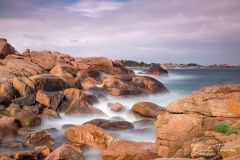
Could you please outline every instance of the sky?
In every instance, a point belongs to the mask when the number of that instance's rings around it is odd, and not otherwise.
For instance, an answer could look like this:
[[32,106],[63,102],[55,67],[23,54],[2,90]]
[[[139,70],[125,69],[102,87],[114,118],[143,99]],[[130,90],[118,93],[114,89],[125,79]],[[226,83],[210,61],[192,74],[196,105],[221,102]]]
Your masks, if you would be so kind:
[[141,61],[149,63],[197,63],[203,65],[228,63],[234,65],[240,65],[240,0],[0,0],[0,37],[6,38],[10,44],[14,46],[17,51],[21,52],[28,48],[31,50],[44,50],[57,51],[68,54],[74,57],[82,57],[103,56],[115,60],[117,59]]

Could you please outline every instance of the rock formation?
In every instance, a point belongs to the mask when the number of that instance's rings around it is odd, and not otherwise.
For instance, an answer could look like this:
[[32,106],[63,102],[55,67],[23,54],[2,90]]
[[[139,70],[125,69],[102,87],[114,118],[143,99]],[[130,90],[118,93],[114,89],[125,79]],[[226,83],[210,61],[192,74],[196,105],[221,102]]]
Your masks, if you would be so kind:
[[239,145],[235,143],[235,142],[240,140],[240,131],[236,134],[228,135],[225,133],[220,133],[213,131],[213,127],[216,122],[222,121],[227,122],[232,126],[240,126],[239,120],[240,114],[240,84],[234,84],[230,85],[217,85],[203,88],[197,91],[194,91],[191,95],[173,102],[167,105],[167,113],[158,116],[158,120],[155,122],[156,132],[156,143],[155,143],[159,157],[181,157],[194,158],[203,157],[207,158],[220,157],[226,158],[228,157],[239,156],[240,154],[237,150],[239,150]]

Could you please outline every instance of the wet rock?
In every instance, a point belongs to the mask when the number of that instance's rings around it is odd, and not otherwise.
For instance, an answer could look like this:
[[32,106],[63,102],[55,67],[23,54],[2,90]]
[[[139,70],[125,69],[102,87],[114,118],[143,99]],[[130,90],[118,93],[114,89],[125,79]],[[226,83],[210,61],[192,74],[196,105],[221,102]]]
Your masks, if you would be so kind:
[[142,116],[149,117],[158,118],[156,117],[160,114],[162,114],[166,113],[166,109],[163,107],[161,107],[153,103],[149,102],[139,102],[137,103],[132,106],[132,110],[137,113],[141,115]]
[[28,95],[26,96],[13,99],[12,102],[13,103],[23,106],[25,106],[34,105],[35,103],[35,99],[36,99],[34,94],[30,94],[32,95]]
[[104,149],[112,143],[117,141],[119,140],[94,125],[88,124],[84,124],[86,125],[82,125],[69,128],[64,132],[64,136],[68,139],[73,142],[81,143],[94,146],[100,149]]
[[12,117],[2,116],[0,119],[0,137],[12,137],[16,135],[17,133],[17,131],[20,127],[20,122],[16,119]]
[[7,56],[11,54],[15,54],[16,51],[15,51],[14,47],[13,47],[8,43],[6,39],[0,38],[0,59],[3,59]]
[[153,159],[157,157],[157,155],[155,152],[153,143],[146,142],[142,142],[124,141],[117,141],[119,142],[112,143],[112,144],[108,146],[108,148],[102,151],[102,154],[103,160],[117,160],[115,159],[122,160],[128,159],[135,160],[148,160]]
[[123,110],[124,110],[124,109],[123,105],[118,102],[115,103],[111,105],[110,106],[112,111],[119,112]]
[[19,78],[14,78],[13,81],[13,85],[16,90],[22,95],[20,96],[25,96],[30,95],[35,93],[34,89],[31,87],[35,86],[32,84],[34,83],[30,84],[30,86],[23,81],[28,81],[26,80],[27,78],[29,82],[30,80],[26,77],[20,77],[22,78],[17,77]]
[[133,124],[127,121],[117,121],[113,120],[99,119],[95,119],[91,120],[83,124],[91,124],[99,127],[103,129],[112,130],[117,130],[128,129],[132,129],[134,128]]
[[144,126],[148,127],[149,126],[153,126],[155,121],[157,120],[153,119],[142,119],[144,120],[135,121],[133,122],[134,126],[140,127],[144,127]]
[[51,54],[51,52],[49,51],[39,51],[41,52],[35,51],[31,51],[30,57],[31,57],[32,62],[36,63],[36,64],[44,69],[48,70],[52,69],[55,65],[55,60]]
[[143,73],[145,74],[157,76],[168,76],[168,71],[164,69],[158,65],[153,65],[151,68],[144,72]]
[[27,127],[40,125],[41,124],[41,120],[38,115],[35,114],[31,112],[27,111],[20,111],[22,112],[18,112],[15,116],[16,119],[20,121],[22,127]]
[[188,96],[184,98],[178,100],[171,103],[166,107],[168,111],[168,112],[175,113],[196,113],[205,115],[210,116],[233,117],[239,117],[240,115],[240,109],[239,111],[240,101],[239,99],[240,95],[240,84],[233,84],[231,85],[218,85],[207,87],[205,87],[197,91],[194,91],[191,96]]
[[104,116],[105,114],[99,109],[93,106],[89,103],[85,101],[83,101],[80,99],[74,99],[65,112],[65,114],[70,115],[79,115],[83,116],[90,115],[100,115]]
[[40,90],[52,92],[59,91],[61,91],[67,88],[67,85],[65,81],[64,81],[60,78],[56,76],[49,74],[42,74],[40,75],[33,76],[28,78],[31,78],[29,79],[33,81],[35,86],[34,85],[35,91],[36,91]]
[[51,145],[55,143],[55,141],[46,130],[40,130],[38,131],[32,132],[29,134],[27,136],[25,140],[25,145],[28,146],[36,146],[47,145]]
[[50,92],[39,90],[36,95],[36,101],[39,102],[39,103],[44,105],[44,106],[53,108],[56,112],[58,108],[63,99],[64,96],[63,93],[59,92]]
[[84,160],[83,153],[82,155],[84,145],[83,144],[73,143],[72,143],[69,142],[65,143],[61,146],[55,150],[50,154],[46,158],[45,160],[52,160],[59,159],[64,160],[62,159],[67,160]]
[[223,158],[227,158],[236,156],[240,156],[240,138],[238,139],[224,144],[224,145],[220,150],[220,154]]
[[126,95],[131,94],[129,95],[134,95],[146,93],[164,93],[168,92],[167,90],[162,83],[153,78],[145,76],[132,76],[131,82],[129,79],[118,78],[120,77],[118,76],[108,76],[107,78],[103,80],[103,87],[108,93],[113,95],[115,96]]

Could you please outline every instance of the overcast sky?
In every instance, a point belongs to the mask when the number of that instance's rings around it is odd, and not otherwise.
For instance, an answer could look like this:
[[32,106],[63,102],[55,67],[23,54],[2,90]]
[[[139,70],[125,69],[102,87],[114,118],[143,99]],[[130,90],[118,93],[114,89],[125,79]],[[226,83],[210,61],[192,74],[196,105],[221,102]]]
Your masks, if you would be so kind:
[[57,51],[69,54],[76,57],[104,56],[114,60],[117,59],[127,59],[148,62],[164,63],[168,62],[181,63],[197,63],[202,65],[227,63],[236,65],[240,63],[240,0],[60,0],[0,0],[0,37],[6,38],[20,53],[27,48],[34,50],[46,50]]

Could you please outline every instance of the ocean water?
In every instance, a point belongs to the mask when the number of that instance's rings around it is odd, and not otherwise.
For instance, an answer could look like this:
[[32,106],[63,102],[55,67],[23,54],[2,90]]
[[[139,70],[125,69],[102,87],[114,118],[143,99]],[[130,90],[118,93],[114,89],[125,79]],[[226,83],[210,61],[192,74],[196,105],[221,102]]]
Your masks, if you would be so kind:
[[[52,136],[57,140],[55,147],[59,146],[66,140],[63,135],[64,131],[62,128],[63,125],[68,124],[80,125],[86,122],[95,118],[99,118],[110,119],[113,117],[120,117],[125,120],[130,122],[134,122],[143,119],[132,115],[129,111],[135,103],[145,101],[154,103],[164,107],[169,103],[179,98],[181,98],[192,93],[192,91],[197,90],[203,87],[218,84],[233,84],[240,83],[240,68],[230,68],[228,69],[168,69],[169,77],[162,77],[152,76],[156,79],[163,83],[170,92],[167,94],[156,94],[140,96],[117,97],[109,96],[102,99],[97,103],[93,105],[102,110],[108,116],[104,117],[91,116],[87,117],[71,117],[60,114],[61,118],[56,120],[43,120],[41,126],[35,129],[57,128],[59,132],[55,133]],[[134,129],[130,130],[112,131],[106,131],[120,139],[127,140],[142,142],[155,142],[155,131],[153,125],[135,125]],[[124,106],[126,110],[122,112],[115,112],[111,111],[107,104],[110,103],[114,103],[119,102]],[[97,150],[90,150],[85,153],[86,159],[101,159],[100,152]],[[138,75],[143,70],[139,69],[134,69],[134,72]]]

